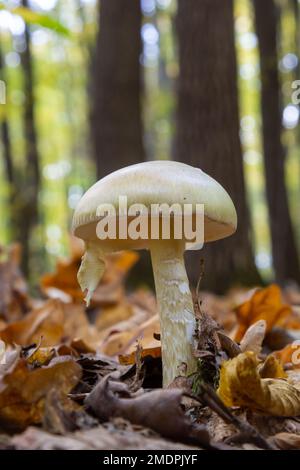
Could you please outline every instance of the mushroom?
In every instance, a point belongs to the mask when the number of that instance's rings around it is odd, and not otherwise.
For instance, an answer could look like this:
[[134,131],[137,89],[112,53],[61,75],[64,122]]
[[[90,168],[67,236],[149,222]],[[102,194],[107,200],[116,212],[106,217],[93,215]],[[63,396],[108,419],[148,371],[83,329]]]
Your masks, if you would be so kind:
[[[204,224],[203,241],[212,241],[224,238],[235,232],[237,224],[237,216],[232,200],[222,186],[201,170],[182,163],[171,161],[149,161],[124,168],[114,172],[95,183],[83,196],[79,202],[73,217],[73,233],[85,241],[86,250],[78,274],[78,280],[82,290],[87,292],[86,299],[88,304],[102,276],[105,266],[105,253],[127,249],[149,249],[151,255],[161,327],[161,339],[163,374],[163,385],[168,386],[178,374],[178,368],[182,363],[186,364],[187,373],[193,373],[196,369],[196,360],[193,355],[193,339],[196,323],[191,294],[183,257],[185,249],[198,249],[196,239],[187,239],[184,232],[179,240],[175,233],[175,224],[170,232],[169,240],[164,238],[160,227],[158,237],[153,235],[146,223],[149,219],[148,209],[166,204],[171,207],[174,203],[182,207],[186,204],[194,207],[203,203],[202,219]],[[145,222],[143,237],[124,235],[124,231],[134,220],[134,214],[140,217],[139,222]],[[111,231],[115,236],[99,239],[98,224],[106,218],[106,225],[113,228],[113,221],[124,224]],[[126,196],[127,207],[131,207],[127,214],[120,202]],[[191,216],[194,224],[197,210],[193,209]],[[180,219],[180,213],[174,214],[173,221]],[[116,208],[116,213],[108,211],[110,207]],[[156,215],[160,221],[161,215],[160,209]],[[106,209],[103,213],[99,208]],[[139,224],[135,223],[136,229]]]

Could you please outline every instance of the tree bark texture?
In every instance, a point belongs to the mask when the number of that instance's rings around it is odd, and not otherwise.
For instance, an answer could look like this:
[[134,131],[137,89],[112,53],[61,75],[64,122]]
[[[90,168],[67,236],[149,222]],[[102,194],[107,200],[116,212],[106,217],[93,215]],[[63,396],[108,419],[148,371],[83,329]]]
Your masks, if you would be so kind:
[[141,68],[140,64],[141,44],[141,28],[142,16],[139,0],[101,0],[99,11],[99,28],[92,65],[91,90],[91,114],[92,142],[96,165],[98,179],[118,169],[144,160],[143,131],[141,112]]
[[280,83],[278,69],[277,38],[277,30],[278,12],[274,0],[254,0],[256,30],[259,42],[261,77],[261,102],[263,143],[266,185],[266,192],[270,221],[273,261],[276,281],[280,283],[290,280],[300,281],[300,274],[299,261],[295,239],[289,210],[288,197],[285,181],[285,150],[281,141],[282,126],[281,122],[282,116],[282,105],[280,97]]
[[255,265],[251,241],[250,222],[246,197],[241,146],[239,136],[239,122],[236,57],[235,52],[233,13],[233,0],[179,0],[176,21],[178,41],[180,72],[178,82],[178,102],[176,120],[176,133],[174,145],[174,159],[200,168],[216,179],[228,192],[234,201],[238,216],[238,228],[236,234],[227,239],[206,244],[203,252],[187,254],[188,270],[191,282],[195,285],[200,272],[200,258],[205,257],[205,273],[202,283],[202,288],[208,288],[216,292],[223,292],[234,283],[254,284],[261,281]]

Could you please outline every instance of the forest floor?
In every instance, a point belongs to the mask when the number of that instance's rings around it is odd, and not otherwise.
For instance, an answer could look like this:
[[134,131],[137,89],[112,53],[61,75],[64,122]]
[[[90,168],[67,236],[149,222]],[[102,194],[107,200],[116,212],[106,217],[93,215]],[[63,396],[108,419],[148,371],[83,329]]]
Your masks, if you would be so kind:
[[82,254],[81,247],[74,242],[70,259],[58,261],[55,273],[44,275],[40,282],[41,294],[39,299],[30,297],[26,281],[19,270],[20,246],[14,245],[1,253],[0,272],[0,449],[163,449],[300,449],[300,290],[294,286],[282,290],[274,284],[262,289],[235,288],[222,297],[201,291],[195,295],[195,313],[197,320],[194,348],[199,370],[186,378],[183,365],[176,378],[168,388],[162,389],[162,376],[159,323],[154,294],[144,287],[129,293],[125,287],[125,276],[138,259],[136,253],[126,252],[109,256],[105,275],[94,295],[89,310],[85,308],[76,277]]

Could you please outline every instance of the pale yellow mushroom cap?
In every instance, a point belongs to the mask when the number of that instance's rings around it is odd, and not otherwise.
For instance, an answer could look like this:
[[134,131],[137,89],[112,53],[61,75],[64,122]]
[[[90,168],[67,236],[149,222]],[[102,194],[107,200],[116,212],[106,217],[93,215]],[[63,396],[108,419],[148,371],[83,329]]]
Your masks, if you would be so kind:
[[[127,207],[137,203],[142,204],[149,208],[154,204],[166,203],[171,206],[173,204],[193,204],[204,204],[204,241],[212,241],[224,238],[234,233],[237,226],[237,217],[234,205],[229,195],[221,185],[201,170],[183,163],[172,161],[149,161],[120,169],[98,181],[83,195],[75,211],[73,219],[73,233],[87,242],[97,240],[96,229],[97,224],[100,218],[97,214],[97,209],[100,204],[112,204],[118,212],[119,205],[119,196],[127,196]],[[120,249],[129,248],[147,248],[147,241],[115,240],[114,243],[120,244]],[[108,242],[99,240],[103,244]]]

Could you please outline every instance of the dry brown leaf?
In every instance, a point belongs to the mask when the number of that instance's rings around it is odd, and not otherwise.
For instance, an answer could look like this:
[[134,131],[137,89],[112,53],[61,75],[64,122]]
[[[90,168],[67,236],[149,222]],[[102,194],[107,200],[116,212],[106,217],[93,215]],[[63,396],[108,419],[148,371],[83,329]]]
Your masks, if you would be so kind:
[[299,342],[295,342],[286,346],[282,349],[278,351],[275,351],[272,353],[277,360],[284,365],[287,364],[291,364],[295,369],[300,368],[300,344]]
[[272,351],[277,351],[282,349],[286,346],[290,344],[295,340],[300,339],[300,335],[299,332],[296,338],[295,336],[296,330],[290,331],[292,330],[286,330],[285,328],[281,327],[273,327],[271,331],[266,335],[265,341],[265,345]]
[[266,320],[259,320],[249,327],[245,333],[240,343],[241,352],[251,351],[256,354],[260,353],[262,348],[262,344],[264,340],[266,332]]
[[[57,298],[65,302],[82,302],[84,297],[77,280],[77,275],[84,249],[82,244],[78,245],[78,240],[73,237],[71,240],[71,255],[69,259],[57,260],[56,272],[44,275],[41,280],[41,287],[43,291],[48,297]],[[103,277],[93,296],[92,302],[92,306],[113,304],[121,301],[124,295],[123,279],[129,270],[138,260],[138,256],[135,252],[126,251],[106,256],[106,269]]]
[[[253,410],[276,416],[296,416],[300,415],[300,391],[285,380],[276,378],[261,378],[259,371],[259,367],[260,363],[254,353],[250,352],[246,352],[238,355],[237,357],[223,363],[220,372],[220,380],[218,392],[219,396],[227,406],[241,406],[247,407]],[[276,376],[278,376],[278,369],[273,365],[268,372],[276,370]]]
[[107,332],[111,328],[118,325],[121,322],[128,320],[133,314],[133,307],[125,298],[124,301],[116,305],[104,308],[99,312],[97,316],[95,321],[95,325],[98,331]]
[[284,432],[276,434],[273,438],[272,438],[277,446],[281,449],[284,450],[300,450],[300,435]]
[[74,304],[61,304],[64,314],[64,321],[63,325],[64,329],[64,337],[66,340],[81,339],[87,342],[87,343],[96,341],[97,343],[98,337],[95,328],[91,325],[89,321],[85,310],[84,305]]
[[[150,356],[153,358],[157,358],[161,357],[161,347],[157,346],[159,347],[142,349],[140,353],[140,357],[143,359],[148,356]],[[126,355],[119,355],[119,360],[120,364],[125,365],[130,365],[135,363],[136,361],[136,356],[135,351],[131,353]]]
[[131,268],[135,265],[139,258],[139,256],[136,252],[132,251],[121,251],[123,252],[113,253],[108,255],[106,259],[106,264],[107,268],[105,272],[103,277],[105,283],[109,283],[113,282],[118,279],[123,280],[125,276]]
[[85,354],[89,353],[94,354],[96,353],[96,350],[91,347],[87,344],[86,344],[84,340],[76,338],[71,342],[70,347],[73,349],[78,353],[81,354]]
[[162,389],[140,394],[135,396],[131,395],[127,386],[123,383],[113,380],[108,375],[101,380],[87,397],[85,401],[86,406],[90,407],[99,418],[104,421],[111,419],[113,417],[122,417],[129,420],[132,424],[138,424],[150,428],[166,437],[188,443],[197,443],[208,446],[210,441],[209,434],[204,426],[194,425],[184,413],[181,407],[181,402],[184,395],[183,391],[178,389]]
[[71,250],[70,258],[57,260],[56,271],[53,273],[42,276],[40,283],[42,291],[51,298],[58,298],[63,301],[79,301],[83,300],[83,295],[79,287],[77,280],[77,273],[84,250],[84,245],[82,241],[74,237],[70,237],[70,252]]
[[290,383],[294,386],[299,390],[300,390],[300,370],[298,369],[290,369],[292,370],[287,370],[286,373],[289,383]]
[[101,352],[110,356],[126,354],[130,354],[135,351],[137,339],[139,341],[143,349],[157,347],[160,343],[154,338],[154,334],[160,332],[160,324],[158,315],[155,315],[141,324],[135,327],[132,325],[131,329],[127,329],[123,331],[114,333],[108,336],[99,347]]
[[290,306],[282,303],[282,297],[280,287],[274,284],[273,284],[263,289],[257,289],[249,301],[247,301],[238,307],[235,310],[239,324],[239,327],[235,337],[235,341],[239,342],[249,327],[251,325],[259,320],[266,320],[266,332],[270,331],[274,325],[284,325],[287,317],[291,316],[292,310]]
[[291,315],[288,317],[287,318],[283,325],[284,327],[285,328],[289,330],[299,330],[300,328],[300,307],[298,306],[291,306],[292,310]]
[[41,307],[32,311],[21,320],[10,324],[0,332],[0,338],[7,343],[11,344],[15,343],[24,346],[34,343],[39,343],[42,336],[43,340],[43,346],[49,346],[57,344],[62,338],[64,331],[64,313],[61,302],[57,300],[49,300]]
[[57,299],[50,299],[44,303],[44,305],[28,314],[20,321],[10,324],[0,332],[0,338],[8,344],[17,344],[23,346],[27,346],[34,343],[40,345],[42,348],[59,345],[62,341],[72,344],[75,340],[77,343],[80,341],[85,344],[84,350],[94,351],[97,346],[101,341],[101,337],[94,326],[89,323],[84,306],[77,304],[65,304]]
[[259,364],[258,367],[258,371],[261,378],[276,378],[283,379],[287,378],[287,375],[283,368],[281,364],[274,356],[270,355],[265,359],[265,361]]
[[14,363],[8,371],[1,377],[0,384],[0,421],[2,426],[8,428],[23,428],[30,424],[36,424],[42,421],[45,399],[49,391],[54,388],[65,395],[71,391],[78,382],[81,376],[81,367],[69,357],[54,358],[48,366],[34,369],[28,365],[26,359],[20,359]]
[[156,301],[153,293],[145,289],[140,289],[133,293],[127,298],[123,298],[122,301],[115,305],[102,308],[96,316],[95,325],[100,334],[103,339],[108,337],[113,332],[129,330],[130,331],[140,324],[144,323],[149,318],[157,313]]
[[48,347],[43,349],[40,345],[28,353],[30,354],[26,357],[27,363],[32,365],[35,367],[40,367],[44,365],[48,365],[51,360],[56,356],[56,352],[55,348]]

